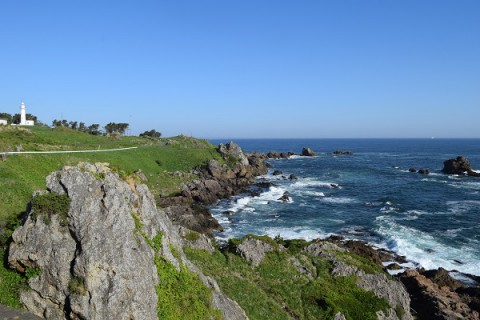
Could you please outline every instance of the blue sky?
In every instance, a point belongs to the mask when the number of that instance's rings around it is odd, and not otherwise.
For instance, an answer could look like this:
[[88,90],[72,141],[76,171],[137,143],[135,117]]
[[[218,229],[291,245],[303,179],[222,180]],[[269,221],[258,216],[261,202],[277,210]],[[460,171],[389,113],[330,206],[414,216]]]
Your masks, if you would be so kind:
[[184,134],[210,138],[389,137],[480,137],[480,1],[379,1],[281,1],[214,0],[170,1],[18,1],[1,1],[0,11],[0,112],[17,112],[21,101],[25,101],[28,110],[46,123],[61,118],[89,123],[128,122],[134,134],[154,128],[166,135]]

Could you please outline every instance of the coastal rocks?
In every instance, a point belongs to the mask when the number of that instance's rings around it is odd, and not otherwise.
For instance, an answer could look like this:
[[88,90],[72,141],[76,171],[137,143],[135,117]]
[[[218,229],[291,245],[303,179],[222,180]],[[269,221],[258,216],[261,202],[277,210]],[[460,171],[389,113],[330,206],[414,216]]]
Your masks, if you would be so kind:
[[278,199],[277,199],[278,201],[289,202],[291,201],[289,192],[287,191]]
[[225,160],[229,161],[231,157],[232,157],[238,161],[241,165],[245,166],[249,165],[249,161],[247,157],[245,155],[240,147],[235,143],[231,141],[226,144],[220,144],[218,147],[218,152],[223,156]]
[[[135,233],[135,224],[132,214],[142,219],[145,224],[143,231],[151,238],[161,232],[167,232],[165,223],[160,220],[166,216],[157,214],[152,197],[145,187],[139,187],[133,192],[128,184],[122,181],[107,169],[87,164],[80,167],[66,167],[60,172],[51,174],[47,179],[47,188],[54,194],[67,194],[71,201],[67,217],[68,226],[64,226],[59,214],[53,214],[49,222],[42,217],[40,212],[30,212],[25,223],[13,233],[13,241],[10,246],[9,265],[19,270],[27,267],[41,270],[40,274],[29,279],[30,290],[21,292],[21,302],[31,313],[51,319],[105,319],[109,318],[122,319],[157,319],[155,285],[159,282],[153,261],[154,253],[143,238]],[[104,180],[96,180],[97,173],[105,176]]]
[[420,174],[427,175],[429,174],[429,170],[427,169],[419,169],[418,172]]
[[279,170],[275,170],[272,174],[272,175],[277,176],[284,174],[283,173],[283,172]]
[[335,151],[331,154],[338,155],[352,155],[354,154],[350,151],[338,150]]
[[313,149],[307,148],[303,148],[301,154],[303,156],[315,156],[318,154],[312,150]]
[[461,156],[459,156],[455,159],[451,159],[444,161],[444,166],[442,170],[444,173],[449,174],[457,174],[461,175],[466,174],[470,176],[480,177],[480,173],[474,171],[470,164],[470,162],[465,158]]
[[[163,279],[157,272],[155,256],[179,270],[181,265],[198,274],[201,281],[212,290],[212,306],[222,311],[224,319],[247,319],[245,313],[237,304],[222,293],[214,280],[204,276],[185,256],[181,246],[188,244],[211,250],[211,241],[206,237],[184,229],[176,230],[163,211],[157,210],[153,197],[145,185],[123,181],[104,164],[93,164],[82,163],[75,167],[65,167],[60,171],[50,174],[47,178],[47,191],[37,193],[36,197],[48,197],[45,199],[56,199],[68,196],[67,210],[43,211],[42,207],[33,205],[22,226],[13,233],[8,256],[9,265],[22,273],[28,268],[36,273],[28,279],[28,290],[23,290],[20,296],[21,302],[31,313],[49,319],[157,319],[158,297],[156,287]],[[184,236],[183,241],[178,231]]]
[[412,299],[411,305],[420,319],[479,319],[479,315],[478,311],[472,310],[461,298],[457,293],[452,291],[446,286],[441,287],[425,276],[421,274],[416,270],[408,270],[400,275],[400,279],[407,289]]
[[267,152],[269,153],[265,154],[265,158],[270,159],[287,159],[296,154],[293,152],[286,152],[288,153],[282,152],[283,153],[275,152]]
[[267,252],[273,252],[276,248],[271,244],[258,239],[252,236],[247,236],[242,242],[242,243],[236,246],[236,253],[245,259],[254,266],[258,266],[263,260]]
[[404,286],[398,281],[388,279],[386,275],[382,273],[371,274],[364,271],[353,265],[346,263],[337,257],[337,253],[344,253],[349,251],[340,242],[334,243],[327,241],[318,241],[304,248],[304,251],[314,256],[322,256],[332,262],[332,275],[339,277],[352,276],[356,276],[358,279],[357,286],[365,290],[372,291],[377,296],[385,299],[392,308],[387,311],[387,314],[381,313],[377,314],[379,319],[398,319],[394,310],[402,310],[402,314],[401,319],[413,319],[410,310],[410,298]]
[[216,202],[221,198],[228,197],[238,193],[247,191],[247,187],[254,182],[256,176],[266,174],[267,168],[263,160],[263,156],[259,154],[251,154],[247,157],[243,152],[239,146],[232,142],[230,142],[225,145],[219,145],[218,150],[229,165],[221,163],[215,160],[209,160],[206,166],[199,167],[191,173],[199,177],[183,185],[181,194],[174,197],[164,197],[159,199],[158,205],[163,208],[174,224],[181,225],[189,229],[212,236],[214,231],[221,231],[222,227],[212,216],[207,206]]
[[416,173],[417,172],[416,168],[409,168],[408,171],[412,173]]

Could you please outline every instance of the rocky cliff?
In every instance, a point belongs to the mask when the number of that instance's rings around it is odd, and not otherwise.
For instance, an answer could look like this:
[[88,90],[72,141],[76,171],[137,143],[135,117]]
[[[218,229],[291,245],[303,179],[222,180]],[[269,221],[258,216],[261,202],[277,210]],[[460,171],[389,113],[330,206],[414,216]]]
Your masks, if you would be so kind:
[[159,203],[174,223],[195,231],[212,236],[214,231],[221,231],[222,227],[218,223],[211,215],[208,206],[216,202],[219,198],[227,197],[245,191],[248,186],[254,182],[256,176],[267,173],[267,168],[261,156],[254,154],[246,156],[240,147],[232,141],[226,144],[220,144],[217,150],[223,157],[224,163],[215,160],[211,160],[204,166],[198,168],[193,172],[198,178],[184,185],[182,193],[176,197],[162,198]]
[[203,275],[185,256],[182,250],[182,239],[164,212],[156,208],[154,199],[145,185],[125,182],[105,164],[91,164],[83,163],[78,166],[64,168],[47,176],[47,191],[36,194],[32,202],[32,207],[22,226],[15,231],[10,245],[8,261],[11,266],[20,272],[29,274],[28,289],[21,293],[21,302],[32,313],[48,319],[157,319],[162,309],[162,303],[168,304],[168,296],[160,296],[162,286],[169,282],[169,274],[158,270],[168,269],[171,274],[177,272],[195,272],[199,275],[192,278],[201,280],[208,293],[202,300],[205,317],[221,317],[216,309],[227,319],[246,319],[245,313],[239,306],[223,294],[214,280]]

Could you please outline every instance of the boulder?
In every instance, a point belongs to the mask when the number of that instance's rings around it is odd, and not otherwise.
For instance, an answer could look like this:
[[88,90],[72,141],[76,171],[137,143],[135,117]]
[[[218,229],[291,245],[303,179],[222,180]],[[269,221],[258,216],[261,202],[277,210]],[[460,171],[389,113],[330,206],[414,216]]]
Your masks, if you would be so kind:
[[428,175],[429,174],[429,170],[427,169],[419,169],[418,172],[420,174]]
[[283,172],[279,170],[275,170],[272,174],[275,176],[278,176],[283,174]]
[[416,168],[409,168],[408,171],[414,173],[416,173],[417,172]]
[[277,200],[285,202],[287,202],[291,201],[289,194],[289,192],[285,191],[287,192],[283,192],[285,193],[278,199]]
[[479,319],[479,313],[468,306],[456,292],[450,291],[448,286],[440,287],[430,279],[420,273],[416,270],[408,270],[400,275],[400,279],[407,289],[412,299],[411,306],[417,313],[418,319]]
[[218,146],[218,150],[227,161],[232,157],[237,160],[241,165],[245,166],[249,165],[249,163],[248,159],[241,149],[237,144],[232,141],[231,141],[226,144],[221,144]]
[[302,151],[301,155],[304,156],[315,156],[318,154],[312,150],[313,149],[307,148],[303,148]]
[[271,244],[258,239],[252,236],[247,236],[240,245],[236,246],[236,253],[245,259],[254,266],[258,266],[263,260],[267,252],[273,252],[276,248]]
[[298,180],[298,177],[292,174],[287,178],[290,180]]
[[457,174],[461,175],[466,174],[472,176],[480,177],[480,173],[474,171],[470,164],[469,160],[461,156],[459,156],[455,159],[451,159],[444,161],[444,166],[442,170],[444,173],[449,174]]

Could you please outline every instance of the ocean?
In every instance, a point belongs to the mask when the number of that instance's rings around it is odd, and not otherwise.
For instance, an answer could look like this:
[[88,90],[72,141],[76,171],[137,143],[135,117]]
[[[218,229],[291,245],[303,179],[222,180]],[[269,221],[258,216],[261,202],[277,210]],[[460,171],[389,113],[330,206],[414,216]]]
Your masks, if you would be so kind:
[[[259,191],[256,196],[249,193],[222,200],[211,208],[212,213],[224,228],[224,232],[216,234],[219,240],[243,236],[249,233],[274,237],[312,239],[338,235],[348,239],[363,240],[374,246],[386,248],[406,257],[413,263],[428,269],[441,267],[480,276],[480,178],[442,174],[443,161],[461,155],[469,159],[473,168],[480,169],[480,139],[236,139],[245,152],[292,151],[299,154],[303,147],[310,147],[319,154],[315,157],[294,156],[288,159],[268,160],[272,165],[268,174],[257,179],[271,181],[274,185],[267,189],[251,189]],[[407,171],[412,167],[418,169],[427,168],[431,174],[424,175]],[[352,151],[353,155],[331,155],[336,150]],[[287,190],[292,201],[286,202],[278,200]],[[298,176],[297,180],[284,179],[292,174]],[[229,140],[210,140],[215,145]],[[272,175],[275,169],[284,173],[279,176]]]

